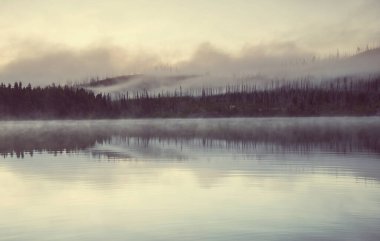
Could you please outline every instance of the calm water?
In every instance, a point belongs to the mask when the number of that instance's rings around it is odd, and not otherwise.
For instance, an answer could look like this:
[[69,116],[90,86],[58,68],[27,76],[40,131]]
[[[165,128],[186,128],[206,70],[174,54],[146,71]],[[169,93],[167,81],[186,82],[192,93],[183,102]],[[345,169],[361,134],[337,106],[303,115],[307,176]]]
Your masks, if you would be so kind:
[[137,240],[357,240],[380,240],[380,117],[366,118],[284,118],[164,120],[39,121],[0,122],[0,240]]

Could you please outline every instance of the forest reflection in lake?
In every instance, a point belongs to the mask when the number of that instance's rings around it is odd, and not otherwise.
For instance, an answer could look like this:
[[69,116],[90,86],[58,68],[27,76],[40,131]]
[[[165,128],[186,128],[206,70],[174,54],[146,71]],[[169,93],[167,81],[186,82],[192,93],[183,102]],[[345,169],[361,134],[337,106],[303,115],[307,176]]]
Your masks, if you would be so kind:
[[380,117],[362,118],[337,118],[268,118],[204,119],[64,121],[34,121],[0,122],[0,152],[3,157],[0,163],[0,217],[0,240],[204,240],[379,240],[380,208]]

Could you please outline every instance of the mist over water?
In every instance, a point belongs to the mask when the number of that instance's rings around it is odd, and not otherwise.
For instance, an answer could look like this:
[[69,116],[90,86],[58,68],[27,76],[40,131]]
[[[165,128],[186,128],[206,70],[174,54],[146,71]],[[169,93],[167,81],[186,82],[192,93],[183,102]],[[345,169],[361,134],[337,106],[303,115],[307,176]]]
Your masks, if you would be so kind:
[[118,139],[122,142],[127,142],[131,139],[136,140],[143,145],[156,142],[181,143],[198,142],[208,149],[209,143],[223,143],[227,146],[246,146],[259,144],[274,145],[280,148],[289,148],[310,150],[319,148],[339,152],[345,152],[366,151],[374,153],[380,153],[380,117],[309,117],[307,118],[235,118],[197,119],[140,119],[116,120],[48,121],[0,121],[0,153],[5,154],[15,154],[23,152],[40,151],[82,151],[97,145],[113,142]]
[[348,117],[322,118],[271,118],[116,120],[80,121],[0,121],[0,183],[0,215],[0,240],[228,240],[378,240],[380,219],[380,121],[379,117],[359,118]]

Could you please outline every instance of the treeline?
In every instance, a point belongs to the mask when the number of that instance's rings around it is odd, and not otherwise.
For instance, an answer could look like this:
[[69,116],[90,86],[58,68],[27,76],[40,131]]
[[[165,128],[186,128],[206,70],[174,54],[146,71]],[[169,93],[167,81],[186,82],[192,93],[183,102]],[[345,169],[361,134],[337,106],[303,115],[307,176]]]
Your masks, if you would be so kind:
[[265,116],[295,116],[372,115],[380,114],[380,77],[363,80],[357,80],[339,79],[321,84],[316,84],[309,81],[299,81],[287,83],[274,83],[265,88],[258,88],[253,85],[245,85],[227,86],[223,88],[205,88],[189,91],[180,90],[171,92],[151,93],[144,91],[123,94],[113,98],[108,94],[95,94],[82,88],[63,86],[33,87],[29,85],[25,87],[20,83],[9,85],[0,84],[0,115],[2,119],[24,118],[28,119],[45,118],[71,118],[75,119],[96,118],[115,118],[132,117],[136,118],[147,117],[212,117]]
[[30,84],[24,87],[21,82],[13,84],[15,85],[10,85],[0,84],[0,115],[2,119],[24,118],[28,119],[49,118],[104,118],[114,116],[116,112],[113,111],[114,102],[111,99],[109,95],[95,94],[86,90],[67,86],[56,86],[54,85],[41,88],[42,87],[32,87]]
[[118,103],[123,116],[142,117],[233,117],[238,116],[242,117],[261,116],[313,116],[354,115],[375,115],[380,114],[380,77],[363,80],[351,80],[344,78],[317,84],[311,81],[298,81],[286,83],[272,82],[268,86],[259,88],[254,85],[247,84],[228,86],[221,88],[204,88],[196,90],[167,92],[150,94],[146,91],[133,93],[132,97],[128,94],[119,97]]

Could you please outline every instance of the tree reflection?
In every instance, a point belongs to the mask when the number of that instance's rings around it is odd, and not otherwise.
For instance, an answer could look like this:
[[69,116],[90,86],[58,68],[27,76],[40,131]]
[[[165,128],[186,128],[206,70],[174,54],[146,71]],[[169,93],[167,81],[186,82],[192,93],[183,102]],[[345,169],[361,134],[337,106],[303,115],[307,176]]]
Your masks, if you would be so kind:
[[380,153],[380,122],[376,120],[366,123],[360,124],[360,122],[346,123],[337,122],[333,124],[314,122],[299,122],[291,120],[279,120],[273,123],[263,120],[259,123],[253,119],[243,119],[232,121],[227,119],[219,120],[215,119],[213,124],[200,124],[199,120],[195,121],[187,120],[188,121],[171,120],[122,122],[106,121],[101,123],[75,122],[68,124],[57,122],[49,122],[36,125],[36,122],[30,122],[13,125],[3,123],[1,127],[3,131],[0,135],[0,153],[5,157],[11,155],[22,159],[26,154],[31,156],[35,153],[47,152],[56,155],[64,153],[78,152],[87,150],[97,145],[111,144],[127,148],[133,145],[148,150],[150,146],[159,144],[166,145],[181,145],[185,144],[207,149],[218,148],[240,150],[254,150],[257,145],[264,146],[268,152],[293,151],[298,152],[308,152],[316,150],[344,153],[365,151],[375,153]]

